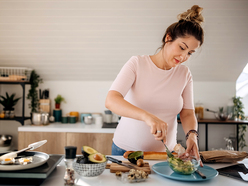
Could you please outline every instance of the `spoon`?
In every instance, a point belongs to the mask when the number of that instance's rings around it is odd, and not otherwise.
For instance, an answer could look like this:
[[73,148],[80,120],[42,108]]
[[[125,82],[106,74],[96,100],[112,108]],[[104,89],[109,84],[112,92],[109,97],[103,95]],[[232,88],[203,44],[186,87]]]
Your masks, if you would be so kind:
[[17,157],[17,154],[24,151],[29,150],[33,150],[41,146],[47,142],[47,140],[42,140],[44,141],[41,141],[30,144],[29,145],[28,147],[21,150],[8,153],[1,156],[0,155],[0,160],[3,160],[7,158],[13,158]]

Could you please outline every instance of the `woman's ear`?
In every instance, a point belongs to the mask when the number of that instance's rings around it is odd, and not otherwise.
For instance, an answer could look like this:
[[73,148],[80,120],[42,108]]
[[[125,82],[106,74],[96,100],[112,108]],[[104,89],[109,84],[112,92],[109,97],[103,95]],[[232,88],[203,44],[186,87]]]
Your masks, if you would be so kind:
[[172,39],[170,35],[170,33],[168,33],[165,38],[165,41],[163,42],[167,42],[172,40]]

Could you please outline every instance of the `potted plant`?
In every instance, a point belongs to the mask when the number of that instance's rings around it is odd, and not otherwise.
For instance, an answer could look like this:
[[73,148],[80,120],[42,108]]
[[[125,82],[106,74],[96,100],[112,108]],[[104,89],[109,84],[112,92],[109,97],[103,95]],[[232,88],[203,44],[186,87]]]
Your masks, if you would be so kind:
[[13,118],[14,116],[14,107],[21,98],[22,97],[18,98],[15,99],[15,93],[14,93],[9,96],[9,95],[6,91],[6,97],[5,97],[1,95],[0,98],[1,98],[0,100],[0,104],[2,104],[4,108],[2,109],[5,111],[5,115],[6,117],[10,117]]
[[31,101],[30,105],[29,103],[29,108],[31,108],[31,114],[32,116],[32,112],[38,112],[39,108],[39,104],[38,91],[36,90],[39,85],[39,83],[42,83],[43,81],[40,77],[36,72],[34,69],[31,73],[30,80],[31,87],[27,96],[27,99],[30,99]]
[[[244,106],[241,100],[243,98],[234,96],[232,99],[233,99],[233,102],[234,106],[233,111],[234,119],[237,120],[243,120],[245,119],[244,110],[243,112]],[[239,146],[241,149],[241,151],[244,147],[248,146],[246,144],[245,138],[246,126],[244,123],[243,125],[239,125],[239,134],[238,138],[239,142]]]
[[60,109],[60,105],[62,101],[66,103],[65,99],[64,99],[59,93],[55,99],[54,98],[55,103],[55,107],[56,109]]

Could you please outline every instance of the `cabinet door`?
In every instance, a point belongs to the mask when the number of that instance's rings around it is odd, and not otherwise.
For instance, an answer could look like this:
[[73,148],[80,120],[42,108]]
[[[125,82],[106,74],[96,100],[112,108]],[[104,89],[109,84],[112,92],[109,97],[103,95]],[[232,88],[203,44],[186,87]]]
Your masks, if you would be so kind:
[[40,147],[34,150],[37,151],[44,152],[48,154],[64,154],[64,148],[66,145],[66,133],[48,132],[19,132],[18,135],[18,150],[20,150],[27,147],[29,144],[43,140],[47,140],[47,143]]
[[111,133],[67,133],[67,145],[70,146],[77,146],[77,154],[82,154],[81,151],[82,146],[89,146],[93,148],[99,152],[106,155],[111,155],[111,150],[113,134]]

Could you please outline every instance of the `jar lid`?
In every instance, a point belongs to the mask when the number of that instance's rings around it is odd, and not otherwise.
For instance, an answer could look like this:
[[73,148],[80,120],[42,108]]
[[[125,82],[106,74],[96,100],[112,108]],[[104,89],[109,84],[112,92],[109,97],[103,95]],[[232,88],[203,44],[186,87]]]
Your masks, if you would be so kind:
[[77,147],[73,146],[65,146],[65,158],[68,159],[72,159],[76,158],[76,153]]

